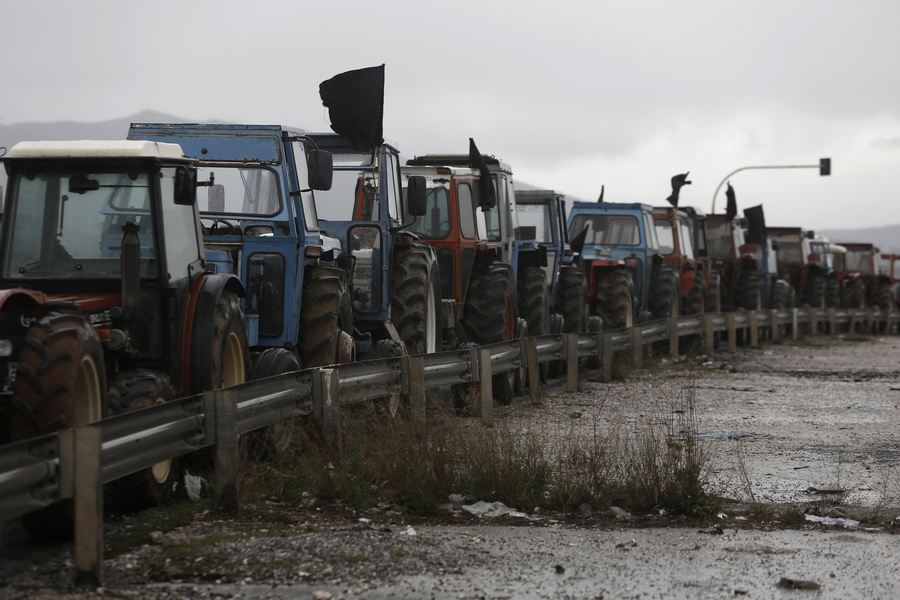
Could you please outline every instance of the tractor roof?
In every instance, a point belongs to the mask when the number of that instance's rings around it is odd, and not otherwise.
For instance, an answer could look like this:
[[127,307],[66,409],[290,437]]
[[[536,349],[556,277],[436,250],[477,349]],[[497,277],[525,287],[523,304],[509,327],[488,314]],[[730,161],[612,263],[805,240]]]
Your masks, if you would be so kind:
[[79,141],[31,141],[21,142],[12,147],[8,155],[9,158],[77,158],[110,157],[184,158],[184,154],[179,144],[164,143],[149,141],[121,140],[83,140]]

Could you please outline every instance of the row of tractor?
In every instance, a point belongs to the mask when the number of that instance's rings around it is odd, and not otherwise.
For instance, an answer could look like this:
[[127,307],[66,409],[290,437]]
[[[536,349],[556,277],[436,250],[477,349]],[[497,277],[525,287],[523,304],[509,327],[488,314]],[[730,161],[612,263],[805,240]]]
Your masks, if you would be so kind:
[[[534,335],[618,329],[648,320],[708,312],[806,305],[892,308],[891,281],[880,273],[877,249],[827,243],[799,229],[766,228],[760,206],[737,218],[732,195],[725,215],[678,207],[678,195],[687,175],[673,177],[669,207],[607,201],[567,203],[561,194],[548,190],[515,190],[512,168],[492,155],[482,154],[470,138],[468,153],[419,155],[402,163],[397,146],[384,140],[382,130],[384,66],[340,74],[319,86],[334,132],[317,134],[278,125],[135,123],[124,141],[21,142],[2,158],[8,177],[0,237],[0,349],[3,383],[0,392],[0,443],[18,441],[209,390],[302,369],[352,361],[462,349]],[[177,472],[171,460],[106,485],[108,495],[133,505],[155,504],[171,493]],[[65,533],[72,505],[60,504],[25,517],[27,528],[41,537]],[[520,369],[494,376],[493,396],[505,403],[521,392],[527,378]],[[559,375],[566,365],[558,362],[540,365],[542,380]]]

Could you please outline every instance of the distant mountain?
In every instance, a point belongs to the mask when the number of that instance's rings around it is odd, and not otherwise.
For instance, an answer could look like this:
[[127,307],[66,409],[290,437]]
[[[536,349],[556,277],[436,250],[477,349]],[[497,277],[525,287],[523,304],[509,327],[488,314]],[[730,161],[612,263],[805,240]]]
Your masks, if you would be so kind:
[[130,124],[134,122],[194,122],[170,115],[152,111],[144,111],[134,115],[106,121],[93,123],[70,121],[24,123],[9,125],[0,125],[0,145],[8,149],[20,141],[59,140],[80,140],[84,139],[103,140],[117,140],[126,138]]
[[838,244],[843,242],[852,243],[872,243],[878,246],[883,253],[900,254],[900,224],[885,226],[855,229],[816,230],[816,234],[821,235]]

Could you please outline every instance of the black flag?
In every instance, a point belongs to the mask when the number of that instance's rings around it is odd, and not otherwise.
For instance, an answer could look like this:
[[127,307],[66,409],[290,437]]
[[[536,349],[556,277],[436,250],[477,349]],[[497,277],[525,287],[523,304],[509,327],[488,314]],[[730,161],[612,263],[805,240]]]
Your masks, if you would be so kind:
[[350,141],[354,149],[361,150],[371,149],[383,143],[384,68],[384,64],[380,66],[367,68],[341,73],[320,84],[319,91],[324,106],[329,109],[332,130]]
[[733,188],[729,182],[726,192],[726,196],[727,200],[725,216],[727,221],[731,221],[737,214],[736,198],[735,193]]
[[673,176],[671,179],[672,193],[666,200],[673,206],[677,208],[678,207],[680,188],[691,183],[692,182],[687,180],[689,172]]
[[469,137],[469,169],[477,169],[480,173],[480,182],[482,198],[488,199],[485,204],[489,210],[497,205],[497,198],[489,168],[483,156],[479,151],[473,139]]
[[744,215],[747,220],[747,233],[745,237],[745,242],[763,245],[766,243],[767,233],[762,204],[758,206],[751,207],[744,210]]
[[602,203],[604,200],[605,185],[601,185],[601,191],[599,197],[597,201],[598,203]]

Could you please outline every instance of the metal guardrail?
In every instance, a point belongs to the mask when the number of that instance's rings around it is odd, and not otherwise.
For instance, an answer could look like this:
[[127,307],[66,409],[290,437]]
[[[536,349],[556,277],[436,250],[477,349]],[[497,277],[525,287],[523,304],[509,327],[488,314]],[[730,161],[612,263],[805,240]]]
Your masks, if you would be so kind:
[[0,521],[12,519],[64,499],[73,499],[76,507],[76,539],[89,538],[89,542],[76,544],[76,566],[80,578],[98,586],[102,580],[102,484],[157,463],[215,444],[217,448],[217,482],[220,506],[235,509],[239,435],[296,416],[317,414],[323,418],[326,431],[340,444],[340,406],[383,398],[404,399],[412,406],[422,406],[424,389],[480,383],[481,419],[487,425],[493,422],[490,376],[529,365],[532,402],[541,401],[536,365],[552,361],[567,361],[567,390],[578,388],[578,358],[594,356],[601,360],[604,378],[611,378],[613,353],[631,351],[637,368],[642,365],[644,346],[669,341],[670,354],[677,355],[682,337],[704,336],[708,355],[713,353],[713,333],[727,331],[729,350],[734,351],[739,331],[746,330],[745,344],[757,345],[760,329],[777,339],[788,330],[795,339],[801,327],[815,334],[824,323],[832,335],[842,326],[865,324],[867,332],[878,322],[889,332],[900,317],[896,312],[885,315],[876,310],[792,309],[708,314],[645,322],[623,330],[574,334],[552,334],[498,343],[471,350],[457,350],[418,356],[381,359],[289,373],[148,407],[81,427],[0,447]]

